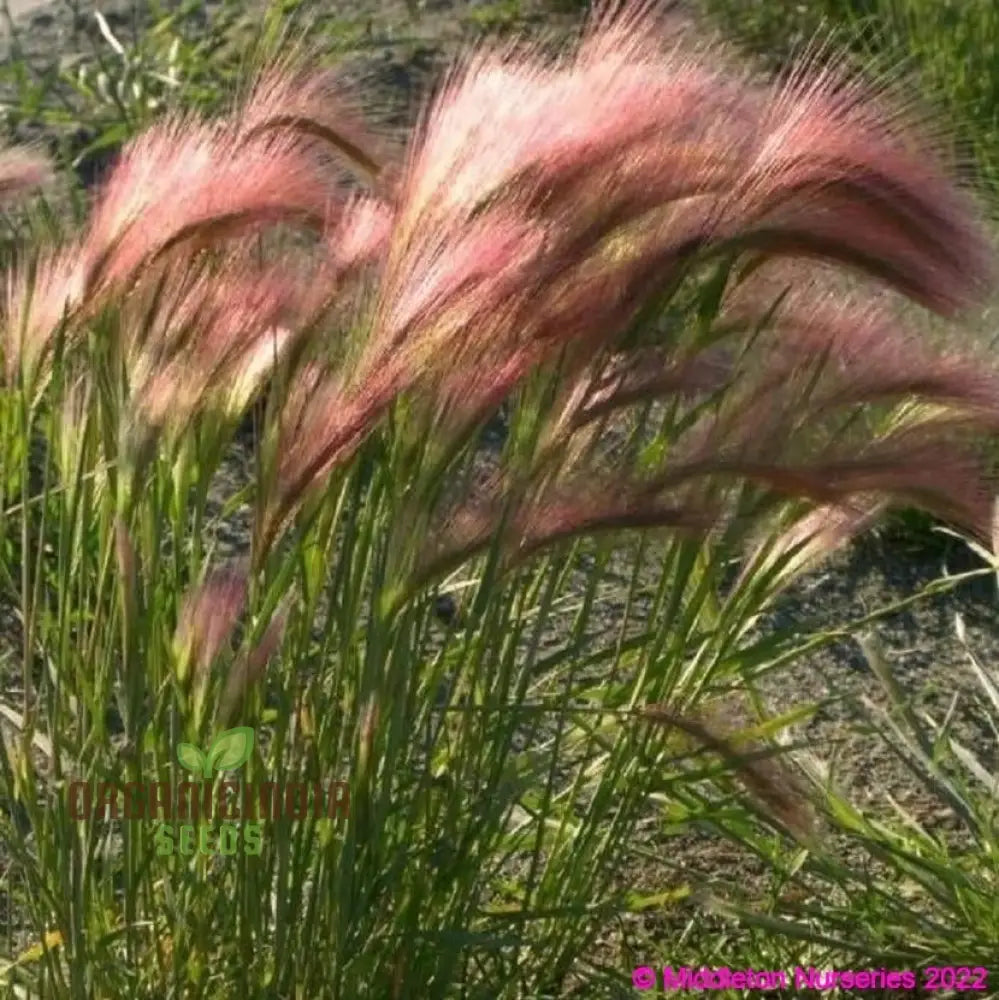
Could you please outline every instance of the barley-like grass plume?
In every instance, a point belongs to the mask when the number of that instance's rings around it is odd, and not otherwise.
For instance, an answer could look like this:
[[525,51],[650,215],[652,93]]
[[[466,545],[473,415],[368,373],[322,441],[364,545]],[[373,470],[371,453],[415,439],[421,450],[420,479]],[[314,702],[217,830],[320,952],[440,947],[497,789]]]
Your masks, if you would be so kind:
[[129,297],[121,316],[121,331],[129,348],[134,417],[154,430],[169,424],[174,432],[181,430],[200,406],[214,398],[220,412],[236,404],[249,402],[262,365],[273,367],[290,347],[292,337],[276,335],[277,330],[300,330],[303,304],[309,294],[304,275],[297,275],[289,265],[260,265],[249,252],[232,254],[210,267],[195,267],[148,282]]
[[[740,480],[776,497],[801,497],[825,507],[848,503],[854,494],[920,504],[980,531],[983,482],[952,440],[972,426],[995,427],[997,378],[974,360],[922,349],[883,305],[886,289],[945,315],[981,301],[993,281],[993,257],[970,197],[952,181],[938,142],[889,88],[874,90],[836,64],[807,61],[781,81],[764,80],[717,48],[664,37],[655,4],[598,7],[574,50],[554,58],[523,42],[481,45],[455,66],[424,111],[404,157],[366,128],[336,78],[288,57],[263,70],[228,117],[213,122],[173,115],[128,145],[105,183],[78,246],[43,258],[32,282],[18,279],[9,298],[24,353],[39,357],[58,323],[84,325],[110,302],[118,303],[139,422],[180,426],[210,398],[235,417],[281,362],[291,363],[273,485],[262,491],[256,543],[261,556],[312,491],[350,458],[402,397],[423,400],[438,433],[459,440],[538,371],[559,372],[562,414],[548,426],[541,456],[567,469],[529,472],[519,506],[520,552],[597,526],[720,519]],[[651,402],[681,401],[689,414],[717,395],[719,404],[688,420],[661,468],[611,476],[566,503],[601,425]],[[638,350],[629,338],[652,304],[671,297],[721,260],[749,258],[752,273],[725,288],[707,345],[667,328]],[[852,408],[919,400],[921,417],[875,441],[840,434]],[[307,268],[278,240],[257,270],[234,260],[234,246],[288,225],[306,233]],[[325,323],[346,331],[336,364],[310,344]],[[375,183],[371,194],[349,193],[341,180],[343,159]],[[856,273],[849,299],[839,298],[827,274],[844,267]],[[371,277],[370,307],[357,312],[351,282]],[[933,461],[952,474],[933,477],[919,464]],[[609,507],[614,482],[628,487]]]
[[774,755],[760,752],[759,748],[739,745],[734,738],[713,724],[672,709],[666,705],[649,705],[640,711],[642,717],[659,726],[676,728],[690,737],[704,748],[719,755],[733,770],[734,775],[750,794],[768,813],[778,820],[804,842],[811,840],[817,831],[816,817],[799,784],[790,770]]
[[269,65],[260,73],[251,86],[240,117],[241,131],[245,142],[254,143],[262,136],[291,132],[315,141],[337,155],[347,167],[371,182],[381,182],[378,187],[384,192],[391,190],[391,177],[399,156],[394,143],[386,136],[377,134],[363,116],[351,94],[336,73],[311,68],[303,52],[293,51],[287,56]]
[[[674,452],[657,488],[698,478],[748,479],[779,496],[803,496],[818,504],[844,503],[857,491],[920,504],[979,529],[982,485],[965,457],[948,457],[949,443],[902,435],[850,451],[822,421],[850,407],[918,398],[954,415],[935,422],[942,434],[967,421],[994,427],[997,380],[972,360],[915,349],[912,339],[879,306],[886,288],[946,316],[982,300],[993,279],[992,253],[971,199],[951,179],[935,140],[920,132],[915,114],[885,88],[874,91],[833,63],[820,70],[809,62],[780,82],[763,81],[712,49],[665,44],[655,27],[655,6],[629,10],[605,7],[592,19],[575,52],[552,59],[521,43],[482,47],[456,66],[420,120],[403,169],[387,233],[372,330],[355,366],[301,425],[284,452],[276,519],[286,516],[316,481],[349,456],[400,395],[415,392],[436,400],[451,431],[480,422],[533,372],[558,363],[571,381],[597,379],[608,355],[617,357],[617,380],[575,398],[587,400],[560,430],[570,437],[583,426],[656,397],[701,396],[729,380],[732,356],[716,346],[708,356],[667,341],[654,355],[630,356],[625,337],[648,303],[726,255],[752,255],[755,272],[767,272],[786,259],[812,262],[804,291],[771,317],[772,299],[736,288],[723,300],[718,336],[768,324],[775,334],[721,416],[701,421]],[[821,270],[847,267],[857,278],[850,303],[836,302]],[[955,478],[927,476],[920,462],[943,461]],[[663,497],[645,485],[651,520]],[[560,527],[536,537],[563,537],[567,519],[557,516]],[[800,454],[817,436],[820,443],[807,462]],[[814,369],[825,358],[828,369],[819,380]]]
[[195,676],[205,675],[230,638],[245,607],[248,584],[245,572],[241,567],[228,566],[212,571],[205,580],[191,589],[184,599],[174,640],[178,678],[182,683],[193,669]]
[[108,178],[92,214],[84,245],[88,291],[127,289],[143,269],[176,249],[184,255],[234,235],[242,235],[283,223],[321,232],[340,202],[335,181],[295,137],[280,133],[241,143],[237,121],[208,124],[181,117],[155,125],[126,148]]

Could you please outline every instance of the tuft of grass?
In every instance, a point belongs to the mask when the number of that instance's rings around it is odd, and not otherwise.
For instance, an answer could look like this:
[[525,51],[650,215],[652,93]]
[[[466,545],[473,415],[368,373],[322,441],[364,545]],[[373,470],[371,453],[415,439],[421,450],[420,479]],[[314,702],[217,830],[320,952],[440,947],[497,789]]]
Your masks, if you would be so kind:
[[[995,263],[971,199],[954,184],[934,142],[855,77],[811,64],[775,86],[712,49],[663,51],[650,10],[599,10],[573,52],[552,61],[534,46],[482,45],[453,67],[404,149],[366,127],[336,76],[286,55],[257,72],[224,115],[172,110],[130,138],[78,225],[18,246],[5,283],[0,390],[0,596],[13,622],[0,715],[0,825],[15,932],[0,976],[13,995],[45,997],[534,997],[622,990],[621,976],[590,957],[608,924],[684,896],[682,888],[638,899],[616,881],[637,823],[665,809],[677,824],[733,825],[780,855],[817,849],[805,809],[789,808],[775,759],[793,715],[716,724],[706,709],[834,636],[754,632],[779,590],[895,505],[917,503],[982,538],[992,530],[992,501],[967,436],[993,431],[999,416],[999,374],[977,359],[930,349],[899,319],[892,294],[954,321],[991,291]],[[222,474],[249,412],[257,414],[246,474],[237,484]],[[478,447],[483,430],[503,410],[508,428],[499,453]],[[221,812],[190,816],[173,801],[193,792]],[[315,810],[315,785],[346,792]]]

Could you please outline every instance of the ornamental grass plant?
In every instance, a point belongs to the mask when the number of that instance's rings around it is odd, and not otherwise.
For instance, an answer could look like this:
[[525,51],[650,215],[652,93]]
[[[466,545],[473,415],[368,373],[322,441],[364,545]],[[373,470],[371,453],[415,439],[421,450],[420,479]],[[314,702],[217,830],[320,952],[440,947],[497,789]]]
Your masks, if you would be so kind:
[[[994,258],[972,194],[956,183],[940,137],[899,94],[811,61],[774,83],[713,48],[671,45],[652,6],[594,14],[574,50],[555,58],[530,43],[483,44],[453,66],[406,142],[370,130],[343,85],[296,54],[272,62],[214,119],[176,111],[126,144],[80,226],[24,242],[7,262],[0,399],[0,582],[9,630],[1,771],[7,907],[19,917],[4,976],[13,997],[533,997],[606,995],[623,977],[592,958],[601,930],[638,904],[618,882],[640,822],[709,782],[738,781],[740,794],[707,804],[699,822],[735,809],[785,844],[816,849],[824,821],[821,797],[785,794],[794,770],[778,742],[788,717],[752,720],[765,745],[749,756],[710,722],[713,705],[794,657],[803,637],[758,633],[760,616],[798,573],[843,545],[894,505],[921,506],[984,543],[991,539],[993,496],[974,447],[999,421],[999,375],[983,357],[928,346],[905,324],[905,302],[957,323],[993,290]],[[150,786],[174,791],[202,764],[201,789],[344,785],[345,808],[192,818],[161,811]],[[23,193],[47,179],[42,160],[17,150],[0,167],[4,193]],[[692,744],[717,753],[721,767],[691,768]],[[503,446],[484,444],[482,429],[503,412]],[[249,456],[240,484],[222,474],[236,453]],[[244,524],[246,545],[226,545],[225,527]]]

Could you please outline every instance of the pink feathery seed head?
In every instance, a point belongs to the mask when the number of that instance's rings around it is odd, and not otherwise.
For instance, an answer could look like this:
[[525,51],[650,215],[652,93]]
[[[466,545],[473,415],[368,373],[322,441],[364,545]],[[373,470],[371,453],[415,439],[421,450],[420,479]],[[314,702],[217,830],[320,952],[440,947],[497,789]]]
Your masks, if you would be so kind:
[[995,279],[993,252],[973,204],[958,190],[935,146],[900,113],[853,79],[846,79],[833,66],[817,74],[801,73],[776,90],[761,125],[759,147],[735,193],[727,216],[728,233],[757,231],[778,246],[785,233],[789,252],[811,252],[871,272],[922,303],[945,314],[982,299]]
[[293,382],[286,387],[282,400],[279,417],[282,438],[292,441],[298,438],[306,415],[314,407],[334,407],[344,396],[343,384],[337,374],[326,370],[324,366],[314,361],[309,361],[297,371]]
[[545,499],[518,518],[515,527],[518,556],[523,557],[547,545],[580,535],[601,532],[660,528],[697,534],[707,532],[718,523],[718,514],[705,506],[687,506],[679,502],[642,495],[629,495],[620,482],[615,482],[600,489],[577,487],[560,495]]
[[555,194],[570,179],[581,179],[605,164],[626,162],[635,143],[656,141],[661,175],[675,177],[679,168],[671,158],[670,143],[691,144],[714,136],[716,151],[744,145],[750,117],[745,111],[744,80],[718,70],[717,54],[679,49],[652,59],[654,48],[643,41],[650,27],[640,18],[610,21],[592,34],[578,57],[553,64],[533,48],[482,49],[457,68],[429,110],[419,130],[402,195],[407,230],[424,211],[464,212],[498,193],[504,195],[527,184],[539,193]]
[[747,283],[726,301],[722,321],[747,330],[756,330],[763,321],[775,336],[757,335],[757,359],[774,378],[792,377],[796,371],[813,381],[815,362],[822,362],[821,373],[809,405],[817,411],[909,397],[957,408],[978,416],[983,428],[994,428],[999,414],[999,373],[989,358],[933,350],[904,326],[891,301],[883,296],[843,291],[812,276],[800,281],[780,299],[773,295],[778,283],[766,280]]
[[920,349],[921,345],[900,340],[895,345],[884,345],[865,360],[860,358],[840,375],[839,383],[817,392],[810,402],[815,411],[909,398],[942,406],[968,414],[983,430],[999,430],[999,375],[988,362],[958,355],[933,356]]
[[694,397],[721,389],[733,375],[732,361],[726,353],[717,348],[683,357],[674,358],[672,349],[648,348],[618,356],[579,407],[572,412],[569,427],[574,431],[624,408],[655,399]]
[[627,325],[638,304],[629,295],[634,269],[628,255],[621,264],[551,251],[559,236],[541,220],[524,219],[511,208],[496,208],[453,233],[450,228],[429,229],[406,253],[393,261],[383,286],[375,339],[379,362],[405,345],[405,362],[413,376],[424,370],[435,370],[445,361],[450,372],[472,371],[519,350],[520,345],[531,344],[531,363],[539,363],[560,353],[568,343],[580,360],[610,340]]
[[[529,334],[551,357],[569,345],[578,353],[591,354],[614,342],[629,325],[641,305],[644,295],[643,278],[654,269],[650,261],[645,269],[638,265],[628,250],[620,260],[586,260],[579,266],[557,277],[553,274],[546,301],[530,310],[524,318],[530,324]],[[677,270],[683,253],[682,249],[676,261],[669,261],[664,254],[655,272],[664,280]]]
[[288,514],[302,502],[304,496],[341,464],[351,457],[384,416],[392,403],[405,386],[403,375],[395,365],[387,364],[382,370],[371,373],[367,379],[349,391],[344,391],[336,378],[321,380],[303,401],[302,394],[289,400],[298,411],[291,419],[281,418],[282,436],[278,474],[278,494],[269,518],[272,526],[284,522]]
[[160,306],[154,330],[164,344],[179,343],[194,329],[198,334],[194,348],[209,355],[240,347],[240,330],[252,336],[258,327],[281,322],[294,323],[307,296],[309,276],[292,258],[279,257],[271,261],[257,259],[252,240],[224,255],[217,255],[187,269],[165,268],[137,287],[151,290]]
[[568,345],[583,355],[613,344],[629,326],[647,298],[678,280],[710,238],[704,214],[695,204],[675,205],[651,224],[632,227],[603,241],[597,253],[583,249],[589,238],[579,241],[574,234],[569,246],[540,259],[534,277],[535,298],[517,319],[529,326],[530,335],[554,352]]
[[993,492],[982,477],[978,460],[931,427],[913,429],[891,435],[872,444],[841,455],[831,451],[808,462],[799,463],[720,455],[670,469],[663,478],[677,485],[686,478],[722,477],[755,483],[777,496],[806,500],[821,506],[845,504],[858,495],[877,498],[893,505],[915,506],[971,531],[979,538],[987,538]]
[[[426,227],[403,253],[391,261],[381,289],[373,347],[380,355],[403,347],[422,356],[448,350],[447,336],[487,336],[496,325],[489,317],[507,309],[511,299],[524,300],[533,289],[534,263],[544,244],[545,232],[541,226],[510,211],[496,209],[463,226]],[[448,363],[442,354],[437,360]]]
[[824,505],[811,509],[778,534],[776,538],[765,536],[754,541],[735,586],[736,590],[759,570],[761,558],[771,565],[785,559],[784,573],[796,574],[829,557],[875,525],[887,507],[885,501],[858,496],[842,504]]
[[266,374],[266,347],[278,347],[271,331],[297,327],[296,321],[308,296],[308,288],[283,262],[261,266],[245,255],[230,259],[225,268],[167,275],[165,285],[157,282],[153,293],[159,309],[152,319],[145,314],[144,301],[134,296],[130,303],[143,301],[129,322],[131,310],[126,308],[125,335],[133,324],[149,334],[139,353],[133,373],[133,397],[145,423],[156,428],[168,422],[182,427],[204,401],[214,395],[225,408],[252,396],[254,388]]
[[154,126],[128,146],[111,174],[93,212],[84,248],[90,286],[117,287],[129,284],[143,267],[181,246],[189,257],[202,247],[282,222],[322,231],[337,206],[339,195],[333,181],[300,143],[283,136],[262,136],[255,141],[239,142],[232,123],[212,126],[177,118]]
[[220,700],[219,717],[221,725],[226,725],[233,716],[248,693],[263,677],[268,665],[278,652],[284,637],[288,616],[288,608],[284,607],[279,609],[274,615],[257,645],[232,665]]
[[232,634],[244,609],[248,590],[248,583],[245,566],[233,566],[214,570],[185,596],[180,612],[176,637],[177,646],[190,652],[192,665],[201,672],[209,668]]
[[378,181],[379,190],[390,191],[399,159],[399,151],[387,135],[380,135],[366,123],[357,103],[334,73],[307,68],[302,54],[294,51],[290,56],[268,67],[257,77],[239,114],[241,134],[252,141],[263,134],[289,132],[321,144],[357,172],[372,181]]
[[328,230],[326,237],[335,273],[348,276],[360,267],[382,261],[387,250],[394,220],[393,207],[383,199],[364,195],[356,195],[346,204],[340,217],[336,219],[332,228]]
[[[507,154],[495,174],[502,176],[510,157],[509,148],[519,148],[523,142],[524,124],[536,102],[536,91],[547,80],[547,75],[533,67],[510,65],[510,54],[501,51],[479,50],[453,69],[447,81],[425,113],[412,141],[400,197],[408,220],[413,221],[426,210],[433,210],[436,197],[446,195],[452,187],[447,209],[483,197],[489,190],[480,184],[473,187],[465,181],[465,175],[478,168],[480,174],[490,169],[482,160],[482,148],[496,141],[490,125],[494,115],[499,115],[511,141]],[[490,108],[490,115],[483,115],[482,108]]]
[[303,320],[310,305],[310,290],[299,275],[285,271],[284,267],[276,266],[228,283],[212,322],[194,353],[194,361],[212,374],[211,390],[226,393],[243,379],[250,378],[258,382],[268,374],[299,338]]
[[515,347],[501,358],[482,357],[477,363],[475,358],[456,358],[456,364],[441,377],[433,386],[439,425],[444,436],[458,434],[494,413],[537,364],[541,355],[534,345],[527,344]]
[[259,336],[279,325],[295,325],[306,299],[308,289],[301,277],[280,263],[255,267],[248,260],[236,263],[231,273],[212,276],[202,299],[205,317],[210,320],[192,345],[196,358],[209,368],[252,347]]
[[158,186],[166,179],[191,181],[198,173],[212,168],[211,133],[204,125],[188,117],[175,117],[164,120],[124,146],[118,157],[109,176],[103,181],[96,203],[92,211],[89,231],[92,253],[107,252],[126,230],[144,216],[152,202],[163,195]]
[[16,147],[0,151],[0,202],[10,202],[46,186],[54,179],[54,173],[51,161],[41,151],[28,147]]
[[[949,316],[983,298],[982,289],[991,278],[985,278],[988,258],[985,243],[963,260],[968,269],[961,278],[956,275],[961,265],[945,251],[938,254],[939,241],[948,239],[943,233],[928,234],[909,231],[887,212],[878,217],[874,199],[830,187],[814,198],[801,191],[781,192],[781,200],[757,215],[755,206],[741,216],[729,214],[716,226],[714,240],[720,245],[727,244],[735,248],[760,251],[763,255],[808,258],[837,263],[892,287],[919,304],[943,316]],[[954,242],[949,248],[961,253],[960,247]]]
[[[676,50],[670,58],[637,59],[634,45],[609,41],[605,57],[547,62],[533,49],[486,49],[458,68],[431,108],[418,135],[405,180],[382,301],[380,329],[408,330],[415,321],[435,315],[458,289],[464,298],[452,328],[457,331],[472,325],[469,308],[477,318],[500,298],[506,301],[517,291],[487,280],[489,271],[500,273],[504,258],[527,260],[531,266],[510,269],[524,299],[570,271],[596,252],[609,233],[663,204],[730,185],[738,175],[739,160],[752,147],[753,117],[738,83],[712,68],[706,58],[690,58]],[[543,240],[526,255],[503,235],[528,223]],[[702,212],[683,239],[693,246],[707,233]],[[561,303],[551,324],[566,338],[574,333]],[[628,299],[635,284],[620,283],[621,298]],[[485,276],[468,294],[472,273]],[[647,266],[648,273],[661,273],[660,261]],[[537,301],[529,311],[544,312]],[[639,18],[627,30],[639,31]]]
[[7,339],[4,352],[9,378],[20,364],[32,370],[44,359],[61,324],[70,319],[84,303],[84,275],[78,247],[68,246],[47,254],[33,264],[25,261],[8,271],[4,315]]
[[465,561],[489,546],[508,508],[512,505],[503,542],[504,566],[508,569],[547,547],[580,535],[637,530],[657,529],[700,535],[711,530],[719,523],[720,512],[705,501],[689,504],[681,500],[630,489],[627,478],[611,481],[603,477],[595,482],[591,476],[584,480],[558,482],[523,499],[505,496],[502,484],[497,484],[493,495],[458,505],[449,512],[440,530],[420,554],[416,576],[421,581],[432,579]]

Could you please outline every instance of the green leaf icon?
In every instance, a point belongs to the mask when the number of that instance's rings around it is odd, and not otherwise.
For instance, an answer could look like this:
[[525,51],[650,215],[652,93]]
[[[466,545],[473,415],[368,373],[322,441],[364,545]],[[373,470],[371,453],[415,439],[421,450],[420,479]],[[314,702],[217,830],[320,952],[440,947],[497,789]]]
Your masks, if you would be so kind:
[[254,743],[254,730],[250,727],[243,726],[224,731],[215,740],[209,752],[205,767],[206,778],[210,776],[213,768],[220,771],[233,770],[243,765],[251,755]]
[[177,748],[177,757],[180,764],[185,768],[201,776],[207,764],[207,759],[200,749],[195,745],[187,743],[180,743]]

